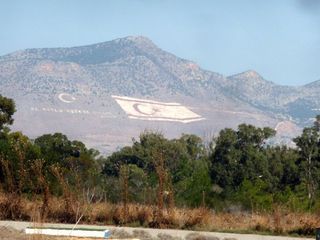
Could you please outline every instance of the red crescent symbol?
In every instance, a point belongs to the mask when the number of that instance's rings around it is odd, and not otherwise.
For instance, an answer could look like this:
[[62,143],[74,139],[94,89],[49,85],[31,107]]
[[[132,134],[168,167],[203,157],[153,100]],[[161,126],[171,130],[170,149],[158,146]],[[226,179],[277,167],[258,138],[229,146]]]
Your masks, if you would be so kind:
[[143,112],[140,108],[141,104],[142,105],[144,104],[136,103],[134,105],[133,103],[133,108],[138,112],[144,115],[148,115],[149,116],[153,115],[160,110],[157,109],[155,108],[152,108],[152,112],[151,113],[147,113]]

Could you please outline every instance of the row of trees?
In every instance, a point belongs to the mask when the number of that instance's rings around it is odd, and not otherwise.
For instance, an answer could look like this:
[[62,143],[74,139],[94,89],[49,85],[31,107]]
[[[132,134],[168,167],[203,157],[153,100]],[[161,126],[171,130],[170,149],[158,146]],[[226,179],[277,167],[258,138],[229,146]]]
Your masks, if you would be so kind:
[[282,204],[293,210],[309,210],[320,209],[319,195],[320,161],[320,116],[317,117],[314,126],[303,129],[302,134],[294,139],[297,147],[293,149],[285,146],[275,146],[268,144],[268,139],[275,137],[275,130],[268,128],[260,128],[250,125],[242,124],[236,129],[223,128],[208,146],[196,135],[183,135],[177,139],[166,139],[162,134],[153,132],[143,132],[137,140],[133,140],[132,146],[125,147],[107,157],[101,156],[97,150],[87,148],[81,141],[71,141],[62,133],[47,134],[32,140],[20,132],[11,132],[8,127],[13,121],[12,116],[15,111],[14,102],[10,99],[0,96],[0,177],[1,191],[12,194],[25,195],[29,197],[42,196],[44,206],[49,195],[62,196],[67,199],[74,195],[81,195],[85,191],[94,191],[96,196],[114,202],[122,201],[152,204],[156,201],[161,204],[195,207],[204,205],[218,209],[230,209],[234,208],[258,210],[269,210],[276,204]]
[[[297,148],[289,148],[285,146],[276,146],[268,144],[268,140],[276,135],[275,130],[268,128],[258,128],[252,125],[240,124],[236,130],[227,128],[220,131],[219,135],[207,147],[200,138],[194,135],[183,135],[179,139],[167,140],[162,134],[146,132],[141,134],[139,141],[134,141],[132,147],[126,147],[108,157],[103,166],[103,173],[109,181],[121,178],[120,166],[126,165],[130,167],[131,178],[132,199],[139,202],[146,188],[154,189],[157,184],[154,168],[160,152],[165,160],[169,184],[167,188],[173,191],[177,205],[198,206],[202,204],[217,208],[225,208],[236,207],[249,209],[266,210],[270,209],[276,204],[282,204],[294,210],[309,210],[320,207],[317,200],[319,195],[320,154],[320,134],[319,127],[320,117],[318,117],[313,127],[305,128],[300,136],[294,139]],[[135,185],[138,181],[145,185]]]

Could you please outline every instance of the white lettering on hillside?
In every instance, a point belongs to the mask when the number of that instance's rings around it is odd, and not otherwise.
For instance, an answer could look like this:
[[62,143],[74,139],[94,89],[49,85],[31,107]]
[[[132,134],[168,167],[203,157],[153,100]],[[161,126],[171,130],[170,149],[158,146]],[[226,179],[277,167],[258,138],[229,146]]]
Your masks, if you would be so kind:
[[92,111],[80,109],[60,109],[49,107],[31,107],[30,110],[36,112],[48,112],[55,113],[59,114],[64,113],[78,115],[98,115],[102,118],[113,118],[117,117],[110,112],[96,111]]

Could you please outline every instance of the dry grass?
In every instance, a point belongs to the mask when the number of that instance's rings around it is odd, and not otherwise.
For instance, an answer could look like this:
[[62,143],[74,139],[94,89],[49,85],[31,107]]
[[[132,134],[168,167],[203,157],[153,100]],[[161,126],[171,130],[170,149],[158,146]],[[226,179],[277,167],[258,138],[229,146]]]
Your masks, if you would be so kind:
[[[161,226],[158,221],[158,206],[152,206],[136,204],[128,204],[125,212],[122,205],[100,202],[91,204],[83,202],[81,208],[86,209],[80,223],[95,224],[111,224],[133,226],[153,227],[186,229],[216,231],[243,232],[262,232],[278,234],[290,234],[313,235],[316,227],[320,226],[320,215],[309,213],[295,213],[286,211],[280,208],[276,208],[272,213],[255,213],[251,214],[242,212],[232,213],[215,213],[206,208],[189,209],[183,208],[163,209],[161,222]],[[16,201],[11,195],[0,194],[0,219],[25,220],[36,222],[42,217],[38,215],[42,206],[42,201],[41,197],[37,200],[32,201],[22,198]],[[61,222],[76,223],[77,217],[69,218],[70,213],[65,213],[65,201],[51,196],[47,211],[47,222]],[[7,208],[11,208],[13,212],[7,211],[3,211]]]

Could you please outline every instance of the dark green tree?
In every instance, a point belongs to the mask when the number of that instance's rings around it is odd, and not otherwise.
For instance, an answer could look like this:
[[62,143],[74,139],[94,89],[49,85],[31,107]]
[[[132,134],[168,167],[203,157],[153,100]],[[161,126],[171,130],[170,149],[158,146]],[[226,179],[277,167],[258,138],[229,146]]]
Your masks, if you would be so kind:
[[223,188],[225,193],[233,193],[241,184],[246,179],[254,182],[257,178],[263,178],[265,181],[270,178],[270,174],[268,170],[268,161],[265,152],[265,141],[269,138],[275,135],[275,131],[269,128],[258,128],[251,125],[242,124],[238,126],[237,131],[229,128],[222,130],[219,135],[214,141],[214,149],[210,157],[211,165],[211,177],[214,183]]
[[35,143],[40,149],[43,157],[46,161],[46,165],[53,165],[51,164],[57,163],[61,164],[63,167],[66,162],[66,159],[72,155],[73,150],[72,146],[72,142],[67,138],[67,136],[61,133],[55,133],[53,134],[46,134],[39,137],[35,139]]
[[[197,205],[202,195],[202,191],[210,192],[210,178],[208,174],[208,163],[207,154],[203,143],[201,139],[194,135],[182,135],[181,138],[168,140],[161,134],[153,132],[145,132],[140,135],[139,141],[134,140],[132,147],[125,147],[109,156],[104,165],[103,172],[107,178],[118,177],[121,166],[125,164],[131,165],[132,170],[132,164],[136,166],[135,172],[141,173],[141,170],[148,176],[146,186],[156,189],[158,182],[156,158],[158,160],[160,154],[163,161],[167,179],[166,178],[165,190],[171,193],[174,192],[180,200],[180,204]],[[188,201],[184,201],[182,196],[186,196],[186,191],[192,195]]]
[[[99,182],[101,182],[100,177],[101,169],[99,169],[99,165],[97,160],[99,156],[99,152],[93,149],[87,149],[84,143],[77,141],[70,141],[66,135],[59,133],[55,133],[53,134],[46,134],[39,137],[34,141],[36,146],[38,146],[41,152],[41,155],[44,160],[43,168],[49,170],[49,173],[52,166],[58,166],[58,168],[62,170],[64,179],[67,182],[74,188],[74,191],[79,191],[90,188],[96,188]],[[56,188],[58,179],[51,174],[50,180],[52,188]],[[54,192],[56,192],[60,189],[55,189]]]
[[13,119],[12,117],[16,110],[15,108],[15,104],[13,100],[9,98],[4,97],[0,95],[0,131],[2,131],[7,125],[11,125],[13,123]]
[[192,162],[190,171],[186,175],[182,180],[176,183],[175,188],[176,195],[179,205],[186,205],[194,207],[198,207],[206,201],[205,197],[210,195],[211,189],[211,181],[209,173],[209,168],[207,162],[203,159],[201,160]]
[[240,162],[241,156],[241,150],[237,148],[238,137],[236,132],[232,129],[227,128],[220,131],[219,135],[214,141],[214,151],[210,157],[211,163],[211,177],[214,183],[218,184],[220,187],[225,188],[233,186],[239,186],[242,180],[243,172],[242,166]]
[[285,189],[289,187],[290,190],[294,190],[297,185],[300,184],[299,168],[296,163],[299,157],[298,153],[295,149],[289,148],[286,146],[267,146],[266,153],[268,161],[269,167],[270,177],[271,175],[270,181],[273,192],[281,192],[285,191]]
[[5,190],[19,192],[19,193],[30,190],[30,185],[33,179],[33,175],[30,175],[30,169],[35,159],[39,158],[41,157],[39,148],[33,144],[31,140],[20,132],[12,132],[5,134],[5,138],[0,138],[0,180],[4,185]]
[[294,139],[299,151],[299,159],[297,163],[300,169],[302,183],[306,186],[308,198],[310,202],[310,204],[314,201],[316,192],[318,188],[318,183],[320,180],[320,160],[319,156],[320,152],[320,133],[319,124],[320,116],[317,116],[316,121],[313,127],[304,128],[302,134]]

